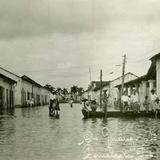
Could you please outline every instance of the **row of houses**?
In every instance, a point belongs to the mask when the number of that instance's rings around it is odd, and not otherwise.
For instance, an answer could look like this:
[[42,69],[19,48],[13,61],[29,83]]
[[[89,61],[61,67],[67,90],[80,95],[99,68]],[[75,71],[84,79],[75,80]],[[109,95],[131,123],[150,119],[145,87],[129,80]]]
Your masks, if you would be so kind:
[[0,68],[0,108],[10,108],[27,106],[31,105],[35,106],[40,105],[45,105],[49,103],[50,97],[50,92],[41,85],[39,84],[29,77],[25,75],[24,75],[21,77],[1,67]]
[[[147,96],[150,98],[152,88],[153,89],[154,89],[159,97],[160,97],[160,53],[155,55],[149,60],[151,60],[151,64],[149,69],[148,72],[140,77],[130,72],[125,74],[124,79],[124,90],[130,95],[132,94],[133,90],[136,90],[138,92],[139,98],[139,102],[142,104],[144,101],[145,96]],[[102,90],[107,90],[109,95],[110,95],[109,101],[110,105],[113,105],[115,100],[119,100],[121,95],[121,88],[122,76],[110,81],[103,81],[102,84]],[[100,100],[100,82],[98,81],[92,81],[89,86],[87,90],[83,93],[84,98],[95,99],[98,103]]]

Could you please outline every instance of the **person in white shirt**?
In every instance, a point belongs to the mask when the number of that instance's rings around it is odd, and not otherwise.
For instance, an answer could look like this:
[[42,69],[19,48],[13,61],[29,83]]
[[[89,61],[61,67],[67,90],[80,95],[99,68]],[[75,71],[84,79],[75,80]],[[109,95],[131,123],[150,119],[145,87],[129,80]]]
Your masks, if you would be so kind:
[[123,110],[126,111],[127,110],[129,103],[129,98],[126,92],[124,92],[123,96],[122,94],[122,98]]
[[131,106],[132,110],[137,111],[139,112],[140,110],[140,106],[138,100],[138,94],[136,90],[134,90],[133,94],[131,96],[131,104],[132,108]]

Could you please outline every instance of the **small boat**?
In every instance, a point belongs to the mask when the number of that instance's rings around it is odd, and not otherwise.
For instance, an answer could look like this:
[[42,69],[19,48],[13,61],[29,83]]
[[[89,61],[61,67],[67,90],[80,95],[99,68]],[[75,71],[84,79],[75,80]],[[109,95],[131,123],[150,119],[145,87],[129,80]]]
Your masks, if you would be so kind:
[[[135,112],[137,111],[127,111],[123,112],[119,111],[108,111],[106,117],[121,117],[136,118],[144,117],[155,118],[160,118],[160,113],[159,111],[156,113],[152,111],[147,112],[145,111]],[[98,111],[94,112],[89,110],[83,109],[82,108],[82,113],[85,119],[86,118],[101,118],[105,117],[105,113],[101,111]]]

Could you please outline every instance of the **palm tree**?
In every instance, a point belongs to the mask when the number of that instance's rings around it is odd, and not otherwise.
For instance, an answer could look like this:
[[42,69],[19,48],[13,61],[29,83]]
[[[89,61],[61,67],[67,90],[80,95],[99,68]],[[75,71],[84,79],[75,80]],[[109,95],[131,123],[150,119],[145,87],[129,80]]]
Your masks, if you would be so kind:
[[71,93],[76,94],[78,90],[78,87],[76,86],[72,86],[71,89]]
[[68,91],[65,87],[64,89],[63,87],[62,92],[64,100],[66,100],[66,95],[68,95]]

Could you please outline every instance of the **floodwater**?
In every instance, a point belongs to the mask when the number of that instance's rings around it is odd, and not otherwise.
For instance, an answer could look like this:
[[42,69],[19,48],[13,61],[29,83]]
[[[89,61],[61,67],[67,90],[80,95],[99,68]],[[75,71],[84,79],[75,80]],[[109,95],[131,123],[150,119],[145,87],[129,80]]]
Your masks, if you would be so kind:
[[101,119],[88,119],[84,120],[81,111],[82,106],[78,104],[75,104],[72,109],[68,104],[60,105],[61,109],[60,119],[50,118],[48,115],[48,107],[20,108],[15,109],[14,112],[7,112],[0,115],[0,160],[125,160],[160,160],[160,119],[141,118],[139,119],[113,118],[108,118],[107,120]]

